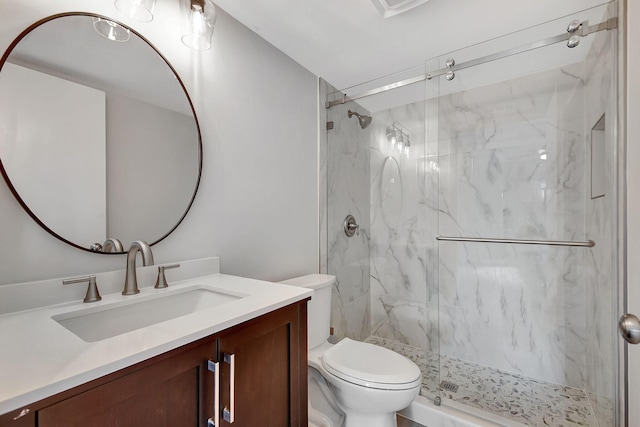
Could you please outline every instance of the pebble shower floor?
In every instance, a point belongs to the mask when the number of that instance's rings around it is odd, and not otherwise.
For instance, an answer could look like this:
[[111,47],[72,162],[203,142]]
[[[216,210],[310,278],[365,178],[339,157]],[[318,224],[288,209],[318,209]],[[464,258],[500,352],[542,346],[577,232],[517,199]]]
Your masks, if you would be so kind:
[[[438,364],[438,355],[416,347],[372,336],[365,341],[388,348],[406,356],[419,366],[423,374],[423,383],[422,394],[429,396],[439,392],[441,396],[503,418],[507,424],[514,421],[527,426],[546,426],[559,427],[582,426],[597,427],[598,425],[584,390],[551,383],[521,376],[450,357],[441,356]],[[442,380],[459,386],[457,392],[453,393],[439,388]]]

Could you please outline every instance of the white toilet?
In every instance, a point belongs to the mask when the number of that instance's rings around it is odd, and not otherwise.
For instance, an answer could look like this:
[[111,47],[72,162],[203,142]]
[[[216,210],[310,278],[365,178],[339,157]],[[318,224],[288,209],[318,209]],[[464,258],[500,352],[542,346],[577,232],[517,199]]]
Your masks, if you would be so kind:
[[309,425],[316,427],[397,427],[395,412],[409,406],[418,394],[421,386],[421,373],[417,365],[404,356],[382,347],[345,338],[336,344],[329,344],[331,292],[336,277],[329,275],[313,274],[284,281],[281,283],[314,289],[314,294],[308,305],[308,344],[309,382]]

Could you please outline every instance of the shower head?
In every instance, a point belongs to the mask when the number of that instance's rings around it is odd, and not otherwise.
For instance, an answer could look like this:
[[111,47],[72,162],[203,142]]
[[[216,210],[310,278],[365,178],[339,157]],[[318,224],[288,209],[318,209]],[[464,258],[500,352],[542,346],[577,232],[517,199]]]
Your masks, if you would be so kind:
[[369,126],[372,120],[372,116],[360,115],[359,113],[348,110],[348,117],[350,118],[355,115],[358,119],[360,125],[362,129],[364,129]]

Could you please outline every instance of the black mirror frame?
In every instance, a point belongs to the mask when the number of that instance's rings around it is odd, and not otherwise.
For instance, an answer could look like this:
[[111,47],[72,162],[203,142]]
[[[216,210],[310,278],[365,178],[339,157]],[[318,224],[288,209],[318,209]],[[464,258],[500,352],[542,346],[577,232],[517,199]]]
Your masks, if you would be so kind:
[[[42,19],[29,26],[16,37],[9,46],[0,59],[0,72],[12,51],[24,37],[36,28],[50,21],[60,18],[72,16],[81,16],[102,18],[111,21],[128,29],[142,40],[159,55],[173,73],[182,88],[191,108],[197,129],[198,137],[198,174],[193,194],[189,203],[185,210],[174,226],[167,232],[155,241],[148,243],[152,246],[163,240],[171,234],[182,222],[186,216],[194,202],[200,184],[202,173],[203,156],[202,137],[199,121],[191,98],[182,80],[174,68],[164,55],[162,55],[156,47],[137,31],[118,21],[106,16],[84,12],[69,12],[52,15]],[[127,252],[97,252],[70,241],[52,230],[31,210],[20,196],[10,179],[1,158],[0,159],[0,171],[7,185],[15,198],[20,205],[36,223],[51,235],[69,245],[81,250],[96,254],[111,255],[116,255],[125,253]]]

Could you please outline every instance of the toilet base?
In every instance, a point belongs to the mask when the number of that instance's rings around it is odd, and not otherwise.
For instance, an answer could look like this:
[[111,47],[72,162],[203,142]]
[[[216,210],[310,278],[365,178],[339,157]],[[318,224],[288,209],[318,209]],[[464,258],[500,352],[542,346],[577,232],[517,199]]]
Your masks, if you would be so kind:
[[371,414],[351,412],[351,413],[346,414],[344,427],[360,427],[364,426],[371,427],[397,427],[396,412],[390,413],[378,414]]

